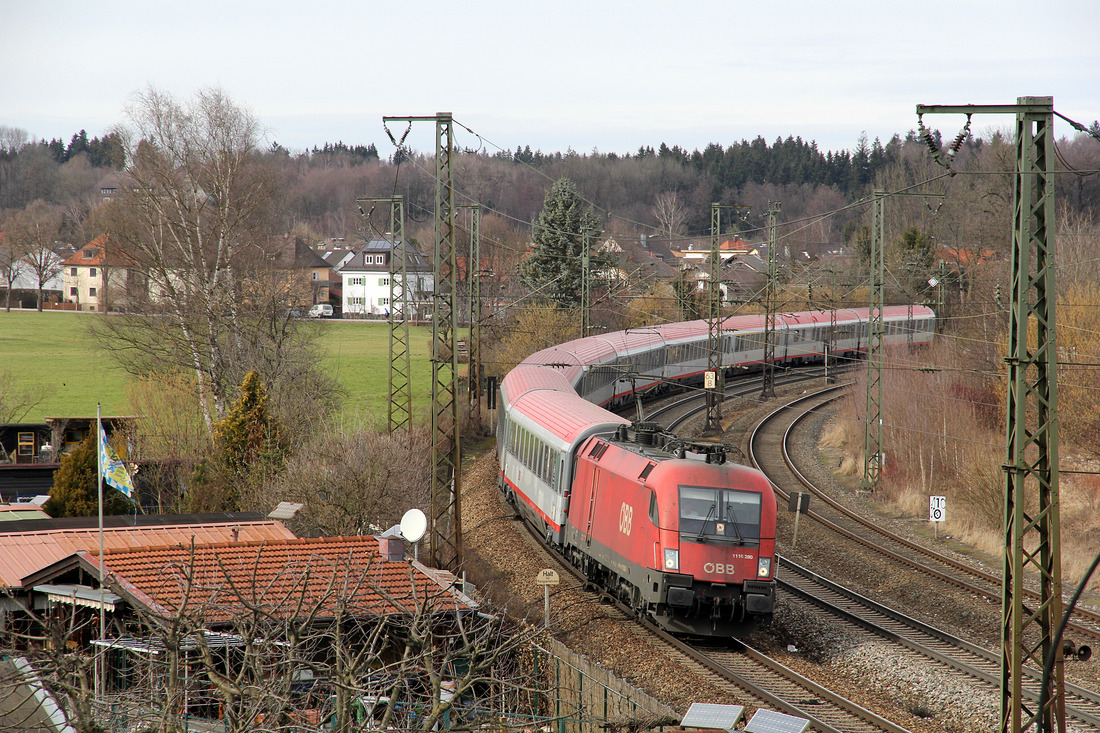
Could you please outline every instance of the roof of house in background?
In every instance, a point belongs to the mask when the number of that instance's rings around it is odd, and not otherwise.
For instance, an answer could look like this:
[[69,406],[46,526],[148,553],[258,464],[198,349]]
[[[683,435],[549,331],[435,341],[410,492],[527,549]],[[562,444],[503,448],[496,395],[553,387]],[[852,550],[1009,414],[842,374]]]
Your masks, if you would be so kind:
[[674,277],[679,270],[676,266],[663,259],[649,248],[632,241],[628,241],[618,246],[618,252],[611,255],[612,259],[618,262],[620,269],[629,277],[636,277],[662,279]]
[[63,260],[61,264],[66,267],[80,266],[87,267],[127,267],[133,265],[133,260],[120,251],[118,247],[108,247],[109,241],[106,235],[101,235],[77,250],[75,253]]
[[[377,536],[354,536],[230,542],[107,550],[103,556],[111,590],[158,614],[170,614],[185,606],[188,613],[200,613],[207,624],[227,623],[245,609],[244,598],[252,605],[262,605],[275,616],[305,616],[330,617],[338,607],[357,615],[386,615],[412,612],[426,602],[435,610],[475,609],[477,604],[453,588],[455,577],[450,573],[433,570],[411,560],[386,561],[381,555]],[[92,572],[99,564],[95,551],[78,553],[81,565]]]
[[276,267],[287,269],[305,269],[328,268],[330,264],[301,238],[296,237],[285,240],[276,252],[276,257],[275,261]]
[[[366,264],[363,256],[369,254],[388,254],[393,246],[389,240],[380,240],[376,239],[365,243],[356,251],[354,256],[346,261],[338,268],[342,271],[371,271],[388,270],[388,265]],[[406,266],[409,271],[418,272],[429,272],[433,270],[431,263],[411,244],[405,245],[405,241],[397,240],[396,249],[406,248]]]
[[[182,545],[230,541],[236,535],[240,541],[265,541],[290,539],[296,537],[283,523],[265,518],[256,512],[245,515],[210,515],[204,520],[203,515],[158,515],[159,523],[144,522],[132,523],[147,517],[112,516],[104,518],[103,542],[106,550],[149,546]],[[24,578],[78,551],[98,549],[99,537],[97,517],[68,519],[52,519],[0,524],[0,587],[20,587]]]

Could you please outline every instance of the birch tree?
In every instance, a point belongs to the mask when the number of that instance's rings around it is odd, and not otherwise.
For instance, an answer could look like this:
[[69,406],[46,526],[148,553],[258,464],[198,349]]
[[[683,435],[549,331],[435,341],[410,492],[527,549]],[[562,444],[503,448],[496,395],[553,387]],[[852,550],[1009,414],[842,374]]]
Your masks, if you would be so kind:
[[303,330],[288,315],[297,297],[285,284],[293,279],[293,265],[284,265],[285,242],[274,235],[283,226],[276,215],[281,195],[276,170],[259,149],[263,132],[255,116],[218,89],[203,90],[185,102],[151,88],[139,94],[128,111],[129,124],[123,135],[128,156],[127,185],[110,207],[108,230],[132,265],[130,278],[141,284],[129,316],[100,322],[103,343],[116,351],[120,362],[133,373],[144,374],[184,369],[192,375],[207,430],[224,417],[235,388],[249,370],[256,370],[271,390],[277,405],[282,395],[307,396],[317,407],[310,415],[323,415],[331,399],[332,382],[317,372],[317,356]]

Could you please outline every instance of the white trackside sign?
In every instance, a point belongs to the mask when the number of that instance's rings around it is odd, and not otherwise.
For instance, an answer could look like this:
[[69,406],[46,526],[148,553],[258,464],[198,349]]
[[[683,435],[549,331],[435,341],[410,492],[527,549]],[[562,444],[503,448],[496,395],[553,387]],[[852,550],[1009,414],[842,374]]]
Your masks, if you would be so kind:
[[929,521],[934,522],[941,522],[945,521],[946,515],[946,496],[930,496],[929,501]]

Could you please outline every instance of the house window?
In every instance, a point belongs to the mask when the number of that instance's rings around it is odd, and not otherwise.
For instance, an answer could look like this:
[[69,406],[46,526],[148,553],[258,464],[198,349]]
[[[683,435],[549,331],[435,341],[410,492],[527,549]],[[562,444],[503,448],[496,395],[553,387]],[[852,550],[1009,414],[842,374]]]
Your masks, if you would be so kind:
[[349,306],[360,306],[364,305],[365,299],[362,297],[349,297],[348,302]]
[[365,283],[365,278],[361,277],[353,277],[348,279],[349,286],[363,286]]
[[72,267],[70,271],[71,276],[77,276],[77,269],[76,267]]
[[73,298],[78,296],[78,288],[76,287],[71,287],[70,290],[70,294]]
[[384,306],[389,304],[389,298],[385,297],[381,297],[380,299],[379,297],[379,304]]
[[90,268],[90,271],[89,276],[93,278],[97,276],[97,272],[96,268]]
[[90,287],[89,290],[89,296],[92,297],[96,297],[97,293],[97,288],[95,287]]
[[35,447],[35,436],[33,432],[18,432],[18,454],[21,456],[33,456]]
[[314,282],[318,280],[318,273],[315,271],[311,273],[311,278]]
[[380,278],[379,281],[379,285],[382,286],[388,286],[389,284],[389,278]]

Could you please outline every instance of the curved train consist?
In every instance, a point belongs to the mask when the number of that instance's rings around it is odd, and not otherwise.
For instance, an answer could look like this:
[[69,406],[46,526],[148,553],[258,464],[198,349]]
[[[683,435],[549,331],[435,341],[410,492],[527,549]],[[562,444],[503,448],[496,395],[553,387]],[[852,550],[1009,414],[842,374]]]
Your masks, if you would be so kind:
[[[669,631],[708,636],[737,636],[770,619],[774,607],[776,499],[768,480],[757,470],[727,462],[723,445],[680,439],[648,423],[631,423],[606,409],[620,406],[639,394],[653,394],[683,385],[702,384],[707,367],[708,322],[692,321],[591,336],[535,352],[504,377],[500,389],[502,411],[497,432],[501,490],[548,542],[591,578]],[[868,347],[868,310],[858,309],[778,314],[775,323],[775,363],[782,365],[807,364],[823,360],[827,343],[835,356],[855,358]],[[765,316],[736,316],[722,322],[722,365],[726,371],[759,367],[764,360]],[[894,306],[883,309],[885,346],[930,342],[935,327],[935,313],[923,306]]]

